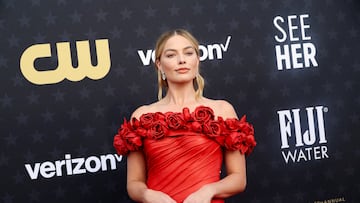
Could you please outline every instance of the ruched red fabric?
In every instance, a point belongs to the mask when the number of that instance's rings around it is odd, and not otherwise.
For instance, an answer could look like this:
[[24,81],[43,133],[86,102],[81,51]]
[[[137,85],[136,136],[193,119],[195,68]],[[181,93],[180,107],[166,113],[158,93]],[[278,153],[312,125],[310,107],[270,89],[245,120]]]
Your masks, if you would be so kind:
[[[149,188],[156,190],[162,191],[169,195],[178,202],[182,202],[186,197],[206,184],[218,181],[220,177],[220,173],[222,161],[222,150],[216,142],[204,136],[195,135],[191,133],[184,135],[177,137],[170,137],[162,139],[158,141],[149,139],[144,142],[144,151],[146,155],[148,174],[147,184]],[[224,200],[217,200],[213,199],[212,203],[220,203]]]
[[[167,194],[179,203],[182,203],[185,198],[205,185],[219,180],[221,167],[223,158],[223,150],[237,150],[246,155],[251,153],[256,144],[253,126],[247,122],[245,115],[240,119],[230,118],[224,119],[221,117],[215,118],[213,110],[205,106],[200,106],[190,113],[188,108],[184,108],[182,112],[169,112],[163,113],[159,112],[143,114],[139,119],[133,118],[130,122],[124,121],[114,138],[114,146],[118,154],[125,155],[132,151],[143,150],[146,159],[147,185],[150,189],[161,191]],[[214,198],[211,203],[223,203],[224,199],[218,199]]]

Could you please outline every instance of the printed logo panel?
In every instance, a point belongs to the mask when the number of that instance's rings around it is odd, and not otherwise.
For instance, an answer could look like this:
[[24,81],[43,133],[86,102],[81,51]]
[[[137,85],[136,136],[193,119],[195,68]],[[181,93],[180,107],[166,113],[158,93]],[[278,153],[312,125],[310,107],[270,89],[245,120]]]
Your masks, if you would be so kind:
[[103,39],[99,40],[95,40],[97,60],[97,65],[94,66],[91,62],[91,57],[89,41],[77,41],[76,45],[78,60],[78,66],[73,68],[71,57],[70,42],[60,42],[56,43],[58,66],[53,70],[45,70],[41,71],[37,70],[34,64],[37,59],[51,57],[51,49],[50,44],[38,44],[28,47],[23,53],[20,59],[20,69],[23,75],[28,81],[38,85],[53,84],[58,83],[66,79],[76,82],[81,80],[87,77],[94,80],[98,80],[104,78],[109,72],[111,64],[110,57],[109,44],[107,39]]
[[[301,162],[329,158],[328,151],[326,144],[327,142],[325,130],[324,117],[324,112],[328,112],[328,108],[323,106],[317,106],[313,107],[307,107],[305,110],[305,114],[300,113],[301,109],[297,109],[283,110],[277,111],[279,121],[281,144],[281,151],[283,158],[286,163],[293,162]],[[305,125],[308,128],[304,128]]]

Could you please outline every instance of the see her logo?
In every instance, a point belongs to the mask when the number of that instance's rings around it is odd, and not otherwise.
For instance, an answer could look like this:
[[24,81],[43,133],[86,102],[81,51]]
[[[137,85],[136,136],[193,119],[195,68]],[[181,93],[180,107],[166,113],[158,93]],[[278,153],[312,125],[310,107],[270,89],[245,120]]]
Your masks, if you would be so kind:
[[274,38],[279,43],[275,47],[277,63],[278,70],[283,70],[284,63],[286,69],[295,69],[307,67],[317,67],[318,65],[316,58],[316,48],[314,44],[310,42],[311,38],[306,32],[310,29],[310,25],[305,22],[308,17],[309,19],[309,14],[304,14],[299,16],[291,15],[284,19],[284,18],[280,16],[276,16],[273,21],[274,26],[279,32],[279,34],[276,34]]

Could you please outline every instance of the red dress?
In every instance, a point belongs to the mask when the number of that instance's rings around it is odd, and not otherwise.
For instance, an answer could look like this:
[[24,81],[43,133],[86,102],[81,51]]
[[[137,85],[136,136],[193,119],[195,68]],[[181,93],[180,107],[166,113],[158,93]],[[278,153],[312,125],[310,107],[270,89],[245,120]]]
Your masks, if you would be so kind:
[[[256,144],[254,137],[254,131],[252,125],[245,121],[245,115],[239,120],[234,118],[225,120],[219,116],[216,120],[212,108],[200,106],[190,113],[188,108],[184,108],[183,112],[151,113],[144,114],[138,119],[133,119],[131,123],[125,120],[118,132],[114,138],[114,146],[119,155],[125,155],[132,151],[143,150],[146,159],[147,167],[147,186],[151,189],[161,191],[167,194],[176,201],[180,203],[188,196],[206,184],[218,181],[220,178],[220,172],[223,154],[223,149],[232,150],[238,150],[247,155],[252,151]],[[211,203],[223,203],[224,199],[213,199]]]

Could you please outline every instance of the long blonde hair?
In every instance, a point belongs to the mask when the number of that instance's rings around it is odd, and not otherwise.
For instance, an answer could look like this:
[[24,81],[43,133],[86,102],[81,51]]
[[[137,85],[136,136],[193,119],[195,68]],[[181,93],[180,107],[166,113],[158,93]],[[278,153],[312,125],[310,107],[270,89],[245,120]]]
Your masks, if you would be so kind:
[[[190,41],[193,45],[195,49],[197,56],[200,57],[200,55],[199,44],[197,40],[192,34],[187,31],[183,29],[176,29],[164,33],[159,37],[156,43],[155,50],[155,68],[157,69],[158,81],[158,100],[161,100],[163,96],[163,88],[166,89],[168,88],[167,80],[162,80],[162,77],[160,69],[156,66],[156,61],[160,60],[161,55],[164,49],[165,44],[169,38],[170,38],[175,35],[178,35],[183,37]],[[199,98],[203,96],[204,83],[204,78],[198,73],[194,79],[193,82],[195,90],[195,94],[196,98]]]

